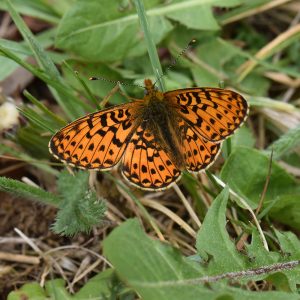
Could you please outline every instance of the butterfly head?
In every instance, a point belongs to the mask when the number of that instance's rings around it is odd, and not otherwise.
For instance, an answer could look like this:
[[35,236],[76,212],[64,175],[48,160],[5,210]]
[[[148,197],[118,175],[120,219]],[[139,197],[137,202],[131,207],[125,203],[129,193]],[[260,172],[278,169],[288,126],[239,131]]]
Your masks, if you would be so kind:
[[150,79],[145,79],[144,84],[145,82],[145,97],[149,98],[147,99],[152,99],[154,98],[159,100],[163,100],[164,98],[164,97],[163,93],[158,90],[156,86],[152,82]]

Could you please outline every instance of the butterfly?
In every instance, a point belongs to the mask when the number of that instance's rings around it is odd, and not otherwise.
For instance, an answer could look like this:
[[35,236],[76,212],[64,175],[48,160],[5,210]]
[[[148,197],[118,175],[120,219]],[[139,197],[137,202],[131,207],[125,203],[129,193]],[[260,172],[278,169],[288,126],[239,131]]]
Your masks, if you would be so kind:
[[219,88],[188,88],[165,92],[157,91],[150,79],[145,79],[145,94],[144,99],[136,99],[131,102],[107,108],[90,114],[76,120],[58,131],[51,139],[49,143],[49,150],[56,158],[72,166],[85,169],[109,170],[120,162],[122,175],[132,184],[139,188],[147,190],[163,190],[179,180],[184,170],[191,172],[199,172],[209,167],[216,159],[220,151],[222,141],[233,134],[235,130],[242,125],[248,114],[248,105],[246,100],[239,94],[233,91]]

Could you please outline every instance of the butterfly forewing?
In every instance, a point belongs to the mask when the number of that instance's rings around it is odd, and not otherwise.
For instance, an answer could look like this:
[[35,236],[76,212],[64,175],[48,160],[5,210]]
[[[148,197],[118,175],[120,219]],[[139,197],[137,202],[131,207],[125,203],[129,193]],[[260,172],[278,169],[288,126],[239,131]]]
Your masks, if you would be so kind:
[[147,127],[146,122],[143,122],[137,129],[130,141],[122,160],[122,173],[127,180],[134,185],[143,189],[154,190],[164,189],[180,178],[181,173],[170,159],[170,155],[164,151],[156,140],[154,134]]
[[121,158],[124,152],[133,130],[135,122],[134,112],[138,104],[134,102],[117,106],[94,113],[90,114],[71,123],[62,129],[52,137],[49,146],[51,152],[60,160],[79,167],[93,169],[108,169],[116,165]]
[[248,106],[246,100],[238,93],[229,90],[214,88],[191,88],[172,91],[165,93],[166,100],[170,102],[179,113],[184,120],[188,123],[205,139],[211,141],[218,142],[233,134],[234,131],[241,126],[247,116],[248,110]]

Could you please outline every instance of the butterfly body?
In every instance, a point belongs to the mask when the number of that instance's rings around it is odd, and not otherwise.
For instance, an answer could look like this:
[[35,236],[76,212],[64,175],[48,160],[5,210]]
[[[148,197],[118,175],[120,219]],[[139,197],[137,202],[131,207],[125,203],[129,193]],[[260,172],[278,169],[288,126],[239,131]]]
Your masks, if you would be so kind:
[[154,135],[154,141],[158,141],[158,143],[161,147],[165,151],[170,155],[172,160],[178,169],[183,170],[185,167],[184,159],[182,151],[182,144],[181,131],[179,125],[178,127],[180,117],[177,112],[174,108],[174,106],[167,102],[162,92],[155,90],[150,92],[150,94],[145,96],[145,101],[140,105],[142,106],[138,116],[144,124],[142,125],[144,128],[148,128],[149,134]]
[[108,170],[121,161],[121,171],[124,177],[131,183],[140,188],[148,190],[163,190],[181,178],[182,171],[186,169],[191,172],[198,172],[206,168],[213,163],[219,153],[221,142],[235,131],[244,121],[248,112],[248,104],[242,96],[232,91],[212,88],[196,88],[176,90],[165,93],[156,90],[150,80],[145,80],[146,95],[142,101],[138,99],[130,103],[119,105],[90,114],[71,123],[54,135],[49,144],[50,152],[59,159],[71,165],[86,169]]

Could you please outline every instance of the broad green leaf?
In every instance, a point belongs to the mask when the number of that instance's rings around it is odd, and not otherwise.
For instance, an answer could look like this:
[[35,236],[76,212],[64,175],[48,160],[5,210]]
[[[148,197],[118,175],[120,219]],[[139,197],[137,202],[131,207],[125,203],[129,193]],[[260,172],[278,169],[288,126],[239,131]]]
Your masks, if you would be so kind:
[[276,202],[272,207],[269,213],[270,216],[274,219],[298,229],[300,229],[300,205],[299,201],[300,197],[300,193],[299,188],[295,188],[295,192],[287,192],[287,194],[282,193],[282,194],[277,196]]
[[255,143],[255,138],[252,133],[251,130],[244,125],[239,129],[237,130],[235,134],[231,137],[232,149],[233,150],[240,146],[242,146],[250,148],[254,147]]
[[[91,61],[114,61],[125,57],[141,55],[146,52],[145,44],[141,43],[142,35],[135,8],[131,7],[129,11],[125,10],[121,11],[120,6],[117,1],[103,0],[100,2],[96,0],[85,1],[79,0],[68,12],[64,17],[60,24],[56,43],[57,47],[70,50],[85,59]],[[242,1],[227,1],[207,0],[201,1],[197,0],[175,1],[168,2],[162,5],[160,1],[154,0],[145,2],[151,34],[153,39],[156,44],[166,37],[173,27],[168,18],[176,21],[190,28],[215,30],[219,28],[212,14],[212,6],[231,6],[239,4]],[[105,10],[101,9],[105,6]]]
[[[294,233],[290,232],[281,232],[275,229],[275,233],[279,241],[281,250],[282,250],[286,260],[292,261],[293,260],[299,260],[300,258],[300,241]],[[299,286],[300,278],[300,268],[298,267],[286,273],[288,281],[292,291],[297,291],[297,287]]]
[[8,296],[7,300],[18,300],[22,299],[33,300],[58,299],[71,300],[100,300],[115,299],[114,297],[121,299],[134,300],[135,296],[134,292],[125,287],[118,279],[113,269],[108,269],[102,272],[89,279],[79,291],[72,295],[67,289],[64,280],[58,279],[46,281],[44,289],[37,283],[25,283],[20,289],[11,292]]
[[[142,230],[137,220],[128,220],[114,230],[104,242],[104,252],[115,268],[117,273],[121,278],[125,282],[140,295],[141,299],[150,300],[158,299],[162,300],[201,299],[207,300],[222,299],[258,299],[266,300],[273,299],[284,300],[288,298],[293,300],[298,298],[297,293],[271,292],[252,292],[237,288],[229,287],[225,285],[215,284],[204,285],[199,279],[206,275],[207,267],[202,267],[198,262],[194,262],[185,258],[175,249],[170,246],[155,240],[149,238]],[[228,194],[228,190],[224,190],[213,205],[212,211],[219,210],[219,213],[213,213],[209,218],[216,216],[215,223],[218,223],[222,213],[225,221],[225,211]],[[229,268],[228,271],[235,268],[229,264],[235,265],[239,259],[231,255],[235,251],[233,243],[230,247],[226,247],[225,253],[214,249],[215,253],[219,252],[223,258],[217,262],[226,263],[223,266],[223,271]],[[222,239],[219,243],[213,242],[214,234],[219,230],[214,230],[215,224],[211,220],[204,226],[211,226],[210,240],[206,240],[210,248],[214,245],[220,246],[224,240]],[[229,244],[231,240],[227,237],[225,243]],[[227,258],[227,262],[225,262],[227,252],[231,253]],[[222,270],[222,264],[215,267]],[[251,266],[251,260],[248,260],[248,267]],[[191,279],[196,280],[191,283]],[[206,247],[204,244],[200,247]],[[209,266],[212,262],[208,262]],[[217,237],[220,237],[219,232]]]
[[[130,12],[120,10],[120,7],[117,1],[104,0],[100,2],[96,0],[85,1],[79,0],[74,5],[63,18],[59,26],[56,43],[57,47],[70,50],[88,61],[112,61],[124,58],[124,57],[141,55],[146,52],[145,44],[141,42],[143,36],[135,10],[133,6]],[[157,43],[161,41],[172,28],[171,23],[160,15],[149,15],[148,20],[153,40]],[[157,3],[157,1],[150,1],[149,6],[153,3]],[[105,6],[105,10],[101,9]]]
[[253,268],[270,265],[279,262],[282,258],[280,254],[276,252],[268,251],[264,248],[262,241],[257,229],[253,227],[251,239],[251,244],[246,244],[246,248],[248,257],[249,257],[248,264]]
[[270,80],[265,77],[261,74],[257,72],[251,72],[240,84],[241,88],[244,92],[253,96],[262,96],[266,94],[270,86]]
[[198,86],[212,86],[219,87],[220,81],[229,79],[230,77],[234,78],[235,74],[235,67],[233,70],[232,66],[236,66],[235,60],[238,60],[239,63],[244,61],[239,54],[237,50],[234,46],[227,42],[219,38],[211,37],[206,41],[200,43],[199,47],[196,48],[196,56],[199,61],[190,65],[193,76],[195,81]]
[[212,10],[210,5],[205,5],[200,6],[194,9],[184,5],[186,4],[182,1],[179,3],[183,5],[183,9],[178,9],[166,14],[167,17],[173,20],[177,21],[186,26],[190,29],[209,30],[215,30],[219,29],[219,26],[213,15]]
[[[121,278],[136,290],[140,294],[143,299],[195,299],[196,296],[201,296],[201,299],[213,299],[214,292],[204,288],[202,284],[198,284],[193,287],[185,285],[178,285],[183,279],[194,278],[201,275],[201,269],[196,267],[193,263],[187,260],[175,249],[170,246],[151,239],[144,234],[137,220],[128,220],[112,232],[109,237],[104,240],[104,253],[113,264]],[[163,284],[168,282],[170,284]]]
[[220,82],[220,77],[215,74],[214,74],[207,69],[201,66],[195,66],[195,67],[191,69],[192,75],[195,82],[197,86],[202,87],[200,86],[206,87],[204,86],[218,87]]
[[65,286],[65,283],[63,279],[55,279],[46,282],[45,285],[46,294],[50,296],[50,299],[58,299],[71,300],[71,296],[72,297],[67,290]]
[[[257,150],[241,147],[234,150],[227,160],[224,165],[221,172],[221,177],[232,189],[249,202],[254,208],[259,201],[268,173],[270,157],[263,154]],[[264,200],[266,204],[269,201],[273,201],[278,197],[289,194],[294,194],[300,191],[299,186],[293,177],[289,174],[275,162],[273,162],[269,185]]]
[[233,58],[235,58],[237,54],[237,50],[235,46],[226,41],[219,38],[214,37],[204,43],[202,43],[197,47],[196,52],[197,57],[207,63],[217,71],[220,72],[224,71],[224,65],[229,62],[231,62]]
[[210,0],[200,1],[195,1],[191,0],[187,1],[176,0],[178,1],[173,1],[171,6],[166,14],[167,17],[180,23],[191,29],[206,30],[215,30],[219,29],[218,24],[213,14],[212,10],[212,6],[228,7],[235,6],[241,4],[242,0],[216,0],[208,1]]
[[10,292],[7,299],[8,300],[19,300],[23,298],[24,299],[33,300],[31,299],[38,300],[45,300],[46,295],[43,289],[40,285],[39,283],[35,282],[33,283],[28,283],[22,286],[19,290]]
[[135,299],[135,292],[123,285],[117,277],[115,270],[111,269],[107,269],[88,280],[88,281],[74,296],[74,300],[88,300],[86,299],[94,300],[92,299],[103,300],[112,299],[116,296],[118,299],[131,300]]
[[246,257],[242,255],[236,250],[235,246],[230,239],[226,229],[226,207],[228,199],[228,188],[225,188],[213,202],[212,205],[206,215],[203,223],[197,235],[197,250],[199,255],[203,258],[207,258],[207,255],[212,256],[207,271],[209,275],[240,270],[245,269],[246,265]]

